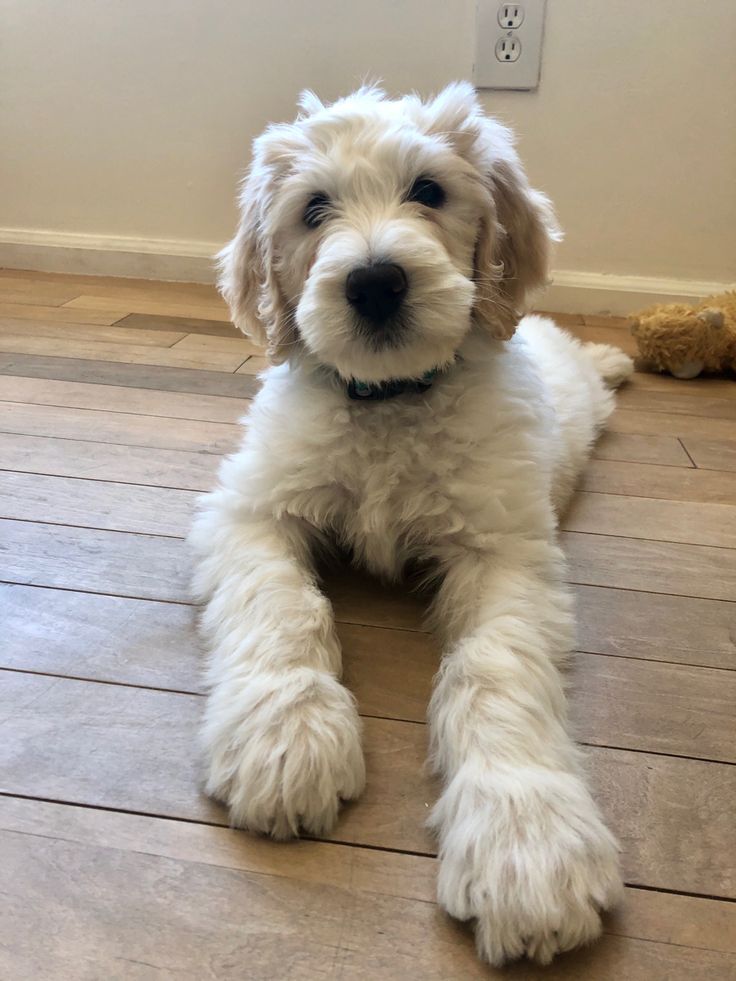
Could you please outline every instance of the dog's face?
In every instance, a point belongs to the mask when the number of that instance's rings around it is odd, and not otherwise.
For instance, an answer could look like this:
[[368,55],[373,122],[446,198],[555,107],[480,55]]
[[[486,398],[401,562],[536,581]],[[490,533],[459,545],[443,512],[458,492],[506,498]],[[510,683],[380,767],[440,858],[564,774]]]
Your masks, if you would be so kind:
[[469,85],[453,85],[427,104],[412,96],[392,102],[375,89],[365,89],[326,108],[309,93],[302,97],[303,114],[293,124],[270,127],[254,144],[254,160],[241,195],[242,220],[237,236],[221,254],[221,288],[239,328],[267,346],[272,360],[283,360],[305,348],[344,377],[375,381],[419,375],[451,361],[464,336],[474,325],[504,339],[512,335],[527,291],[545,282],[550,241],[558,235],[548,200],[529,188],[506,129],[484,116]]

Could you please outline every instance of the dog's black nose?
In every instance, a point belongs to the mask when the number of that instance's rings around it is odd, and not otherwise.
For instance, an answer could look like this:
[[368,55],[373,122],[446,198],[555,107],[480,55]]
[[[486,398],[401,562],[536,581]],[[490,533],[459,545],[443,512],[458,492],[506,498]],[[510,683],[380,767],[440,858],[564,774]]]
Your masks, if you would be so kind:
[[382,324],[398,311],[406,294],[408,286],[406,274],[399,265],[387,263],[379,263],[355,269],[347,276],[345,291],[348,301],[362,317],[376,324]]

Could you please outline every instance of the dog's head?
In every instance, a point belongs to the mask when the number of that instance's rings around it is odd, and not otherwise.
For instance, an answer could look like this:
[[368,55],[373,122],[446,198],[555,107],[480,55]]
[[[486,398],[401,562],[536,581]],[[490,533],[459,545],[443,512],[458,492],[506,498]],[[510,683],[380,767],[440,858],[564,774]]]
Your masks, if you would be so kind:
[[366,88],[326,108],[309,92],[301,97],[302,112],[293,124],[271,126],[255,141],[253,163],[243,185],[240,202],[242,218],[236,237],[220,254],[220,289],[229,303],[236,326],[267,348],[271,360],[281,362],[305,346],[320,362],[333,366],[343,376],[373,381],[414,376],[451,361],[460,342],[473,325],[503,339],[512,335],[529,291],[545,283],[551,242],[560,236],[547,198],[530,188],[506,128],[484,115],[469,84],[454,84],[427,103],[412,95],[393,102],[376,88]]

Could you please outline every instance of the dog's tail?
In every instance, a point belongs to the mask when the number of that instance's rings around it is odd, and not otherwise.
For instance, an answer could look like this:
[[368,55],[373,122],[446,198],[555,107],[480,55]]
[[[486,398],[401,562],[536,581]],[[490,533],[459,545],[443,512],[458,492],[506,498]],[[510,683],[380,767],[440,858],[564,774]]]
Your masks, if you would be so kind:
[[634,370],[633,360],[619,348],[612,345],[591,342],[583,345],[583,349],[593,362],[606,386],[612,389],[616,389],[630,377]]

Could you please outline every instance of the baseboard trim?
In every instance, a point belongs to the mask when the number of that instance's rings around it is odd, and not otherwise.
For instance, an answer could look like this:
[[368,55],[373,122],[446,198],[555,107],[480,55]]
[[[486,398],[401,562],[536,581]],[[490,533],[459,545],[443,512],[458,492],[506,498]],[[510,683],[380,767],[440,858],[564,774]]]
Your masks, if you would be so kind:
[[[55,272],[189,282],[208,283],[214,280],[213,256],[223,244],[215,242],[144,239],[61,233],[52,231],[0,228],[0,267]],[[686,279],[612,275],[571,270],[557,270],[553,275],[551,284],[537,299],[536,307],[559,312],[626,315],[654,302],[695,302],[709,295],[736,288],[736,284]]]
[[553,273],[551,285],[539,296],[535,305],[539,308],[557,312],[592,314],[628,315],[650,304],[676,302],[691,303],[698,302],[704,297],[736,288],[736,284],[712,281],[616,275],[568,270],[558,270]]
[[0,228],[0,267],[75,274],[117,276],[127,278],[206,283],[213,282],[215,274],[212,256],[222,247],[222,243],[143,239],[61,233],[50,231]]

